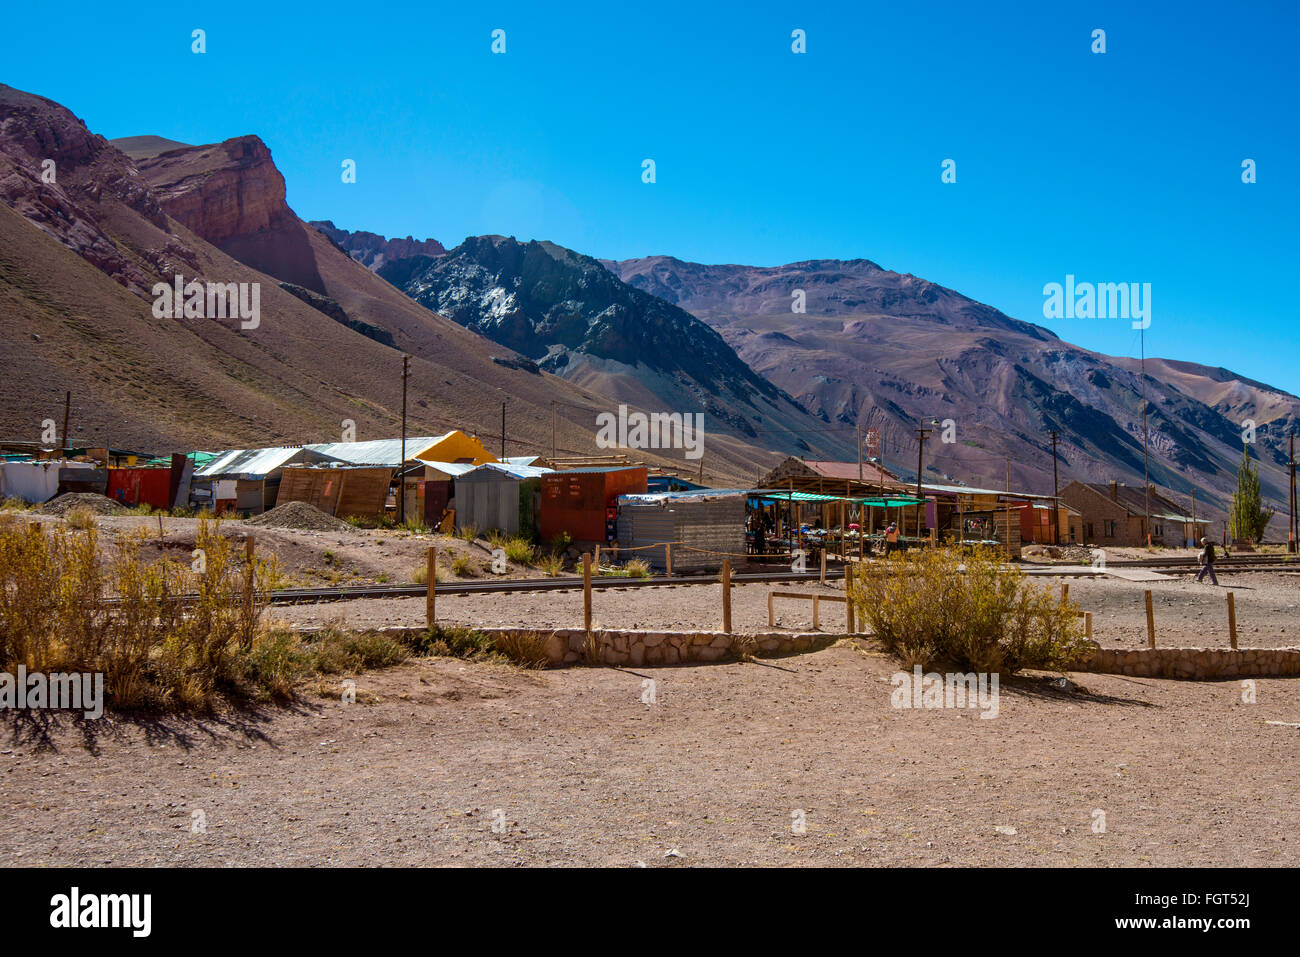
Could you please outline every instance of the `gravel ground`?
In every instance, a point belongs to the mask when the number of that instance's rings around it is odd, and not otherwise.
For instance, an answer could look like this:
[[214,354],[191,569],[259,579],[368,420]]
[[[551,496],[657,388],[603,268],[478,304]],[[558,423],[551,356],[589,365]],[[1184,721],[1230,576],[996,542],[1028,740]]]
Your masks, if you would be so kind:
[[[1068,578],[1070,600],[1094,614],[1094,639],[1106,647],[1146,647],[1145,589],[1152,589],[1158,645],[1190,647],[1229,647],[1225,592],[1234,591],[1240,647],[1300,646],[1300,576],[1275,573],[1221,575],[1221,587],[1195,583],[1190,576],[1145,584],[1113,579]],[[600,590],[593,593],[593,619],[599,625],[614,628],[682,629],[721,627],[721,587],[717,583]],[[438,620],[466,624],[536,627],[581,627],[583,619],[581,590],[546,592],[463,595],[445,594],[437,599]],[[362,600],[272,608],[271,618],[294,624],[316,624],[339,619],[352,626],[419,625],[425,620],[424,598],[366,599]],[[733,629],[746,632],[767,630],[766,597],[771,584],[733,585]],[[777,601],[777,630],[808,630],[811,626],[811,601]],[[823,604],[822,628],[833,633],[844,631],[844,605]],[[841,581],[822,586],[811,584],[776,584],[776,590],[843,594]],[[1058,591],[1063,578],[1045,577],[1034,580]]]
[[[1087,690],[1060,691],[1039,677],[1003,685],[998,717],[984,721],[972,710],[909,710],[890,707],[892,662],[842,643],[822,652],[772,661],[650,670],[592,669],[534,672],[448,659],[424,659],[357,678],[359,703],[315,697],[296,707],[213,718],[36,726],[8,718],[0,748],[0,861],[7,865],[613,865],[617,866],[790,865],[1294,866],[1300,863],[1300,729],[1267,721],[1300,722],[1294,681],[1258,680],[1256,704],[1242,704],[1238,682],[1179,682],[1096,675],[1073,675]],[[642,702],[645,678],[656,681],[655,703]],[[807,833],[791,830],[801,810]]]

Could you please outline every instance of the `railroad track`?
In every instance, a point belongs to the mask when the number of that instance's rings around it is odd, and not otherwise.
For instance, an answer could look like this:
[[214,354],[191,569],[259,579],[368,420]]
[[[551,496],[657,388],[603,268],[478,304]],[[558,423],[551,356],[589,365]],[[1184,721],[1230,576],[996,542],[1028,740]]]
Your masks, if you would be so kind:
[[[269,599],[272,604],[310,603],[368,598],[417,597],[426,595],[426,585],[378,585],[285,589],[273,591]],[[583,578],[575,576],[539,579],[515,579],[438,583],[436,589],[437,595],[575,590],[583,588]],[[592,575],[592,589],[658,587],[718,583],[714,575],[634,578]],[[785,571],[733,573],[731,580],[735,583],[756,582],[807,582],[820,580],[820,571],[798,573]],[[828,569],[827,579],[843,579],[843,572],[839,569]]]
[[[419,584],[405,585],[377,585],[284,589],[273,592],[270,598],[271,604],[287,604],[353,600],[363,598],[416,597],[426,594],[426,586]],[[436,590],[439,595],[581,590],[583,581],[580,575],[541,579],[513,579],[439,583]],[[714,575],[633,578],[592,575],[592,589],[658,587],[717,583]],[[1221,560],[1215,564],[1216,573],[1275,571],[1291,566],[1300,574],[1300,560],[1270,557],[1264,561]],[[820,572],[765,571],[733,573],[732,583],[804,583],[819,580]],[[1136,560],[1107,563],[1116,567],[1138,567],[1171,574],[1195,572],[1200,564],[1193,559],[1172,559],[1164,561]],[[1047,565],[1028,565],[1023,568],[1033,574],[1050,575],[1059,566]],[[828,568],[827,579],[843,580],[843,568]]]
[[[1244,556],[1219,556],[1216,562],[1216,568],[1231,565],[1247,565],[1265,567],[1290,566],[1300,570],[1300,556],[1286,555],[1250,555]],[[1170,557],[1164,558],[1155,557],[1146,559],[1107,560],[1107,565],[1118,567],[1199,567],[1199,560],[1193,557],[1179,558]]]

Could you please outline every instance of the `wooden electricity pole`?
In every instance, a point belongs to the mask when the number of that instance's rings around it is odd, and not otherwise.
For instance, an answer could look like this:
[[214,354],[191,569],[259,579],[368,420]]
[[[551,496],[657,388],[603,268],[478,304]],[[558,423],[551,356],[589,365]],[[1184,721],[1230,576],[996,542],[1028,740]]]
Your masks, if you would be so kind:
[[[916,493],[918,500],[923,500],[922,486],[923,450],[926,437],[931,429],[922,427],[915,430],[918,437],[918,460]],[[916,537],[921,538],[921,516],[922,502],[918,501],[916,508]]]
[[501,427],[501,461],[504,462],[506,458],[506,401],[502,400]]
[[1060,518],[1059,493],[1059,486],[1057,456],[1058,431],[1053,430],[1050,432],[1052,444],[1054,488],[1053,503],[1053,544],[1059,545],[1059,522]]
[[1010,555],[1011,509],[1009,496],[1011,491],[1010,466],[1010,455],[1006,456],[1006,483],[1007,501],[1005,511],[1005,520],[1006,524],[1005,539],[1005,552],[1008,559]]
[[557,457],[557,410],[556,401],[552,400],[551,404],[552,408],[552,461]]
[[70,403],[70,390],[65,393],[65,411],[63,419],[63,447],[65,451],[70,451],[71,447],[69,435]]
[[859,418],[858,429],[858,454],[859,476],[859,483],[861,484],[864,478],[863,465],[863,436],[861,423]]
[[1291,429],[1291,519],[1287,524],[1287,551],[1295,551],[1299,546],[1296,541],[1300,539],[1300,524],[1297,524],[1296,507],[1296,436],[1295,429]]
[[402,373],[402,410],[401,433],[401,455],[397,471],[398,481],[398,498],[399,524],[405,523],[405,478],[404,469],[406,461],[407,401],[407,387],[410,355],[404,355]]

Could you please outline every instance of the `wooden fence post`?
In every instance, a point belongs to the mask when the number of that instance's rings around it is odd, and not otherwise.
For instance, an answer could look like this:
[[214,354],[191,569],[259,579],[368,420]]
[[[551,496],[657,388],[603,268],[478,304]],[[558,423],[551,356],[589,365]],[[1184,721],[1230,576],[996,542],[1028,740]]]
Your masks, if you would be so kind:
[[1148,645],[1151,649],[1156,647],[1155,631],[1152,598],[1152,590],[1145,590],[1145,605],[1148,635]]
[[436,617],[435,605],[436,597],[436,547],[430,545],[427,550],[426,561],[427,576],[426,587],[426,623],[428,628],[432,629],[435,625]]
[[591,553],[583,552],[583,559],[584,616],[584,627],[586,634],[590,636],[592,628],[592,586]]
[[1231,648],[1235,650],[1238,646],[1236,622],[1234,593],[1230,591],[1226,595],[1228,613],[1229,633]]
[[673,573],[672,566],[672,543],[670,542],[665,544],[666,568],[666,576],[671,577]]
[[768,624],[769,628],[774,627],[774,591],[770,589],[768,595],[767,601],[768,609]]
[[252,626],[253,614],[253,602],[255,567],[255,540],[253,534],[247,534],[245,540],[245,576],[243,592],[244,620],[248,628],[244,643],[251,645],[253,630]]
[[1068,603],[1069,595],[1069,582],[1063,582],[1061,586],[1061,604],[1064,605]]
[[826,581],[827,554],[825,545],[824,544],[821,550],[820,573],[820,584],[825,585]]
[[596,574],[599,574],[601,554],[601,547],[598,543],[595,547],[594,556],[594,563],[596,570]]
[[850,592],[853,578],[851,565],[846,563],[844,568],[845,574],[845,593],[846,615],[846,634],[854,634],[854,611],[852,599]]
[[722,598],[722,629],[724,633],[730,634],[732,630],[731,587],[731,563],[729,558],[723,560],[721,572]]
[[1085,622],[1085,637],[1090,640],[1093,638],[1093,620],[1091,612],[1084,612]]

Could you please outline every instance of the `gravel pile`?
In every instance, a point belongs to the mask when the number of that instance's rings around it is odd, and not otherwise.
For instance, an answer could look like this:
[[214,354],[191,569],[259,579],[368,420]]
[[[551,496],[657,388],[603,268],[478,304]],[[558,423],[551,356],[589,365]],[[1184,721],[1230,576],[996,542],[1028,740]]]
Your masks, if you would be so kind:
[[65,493],[40,506],[36,511],[40,514],[64,517],[73,509],[85,509],[95,514],[108,515],[118,515],[127,513],[127,509],[108,497],[94,493]]
[[353,531],[352,527],[345,522],[329,515],[312,505],[302,502],[288,502],[247,520],[250,525],[325,532]]

